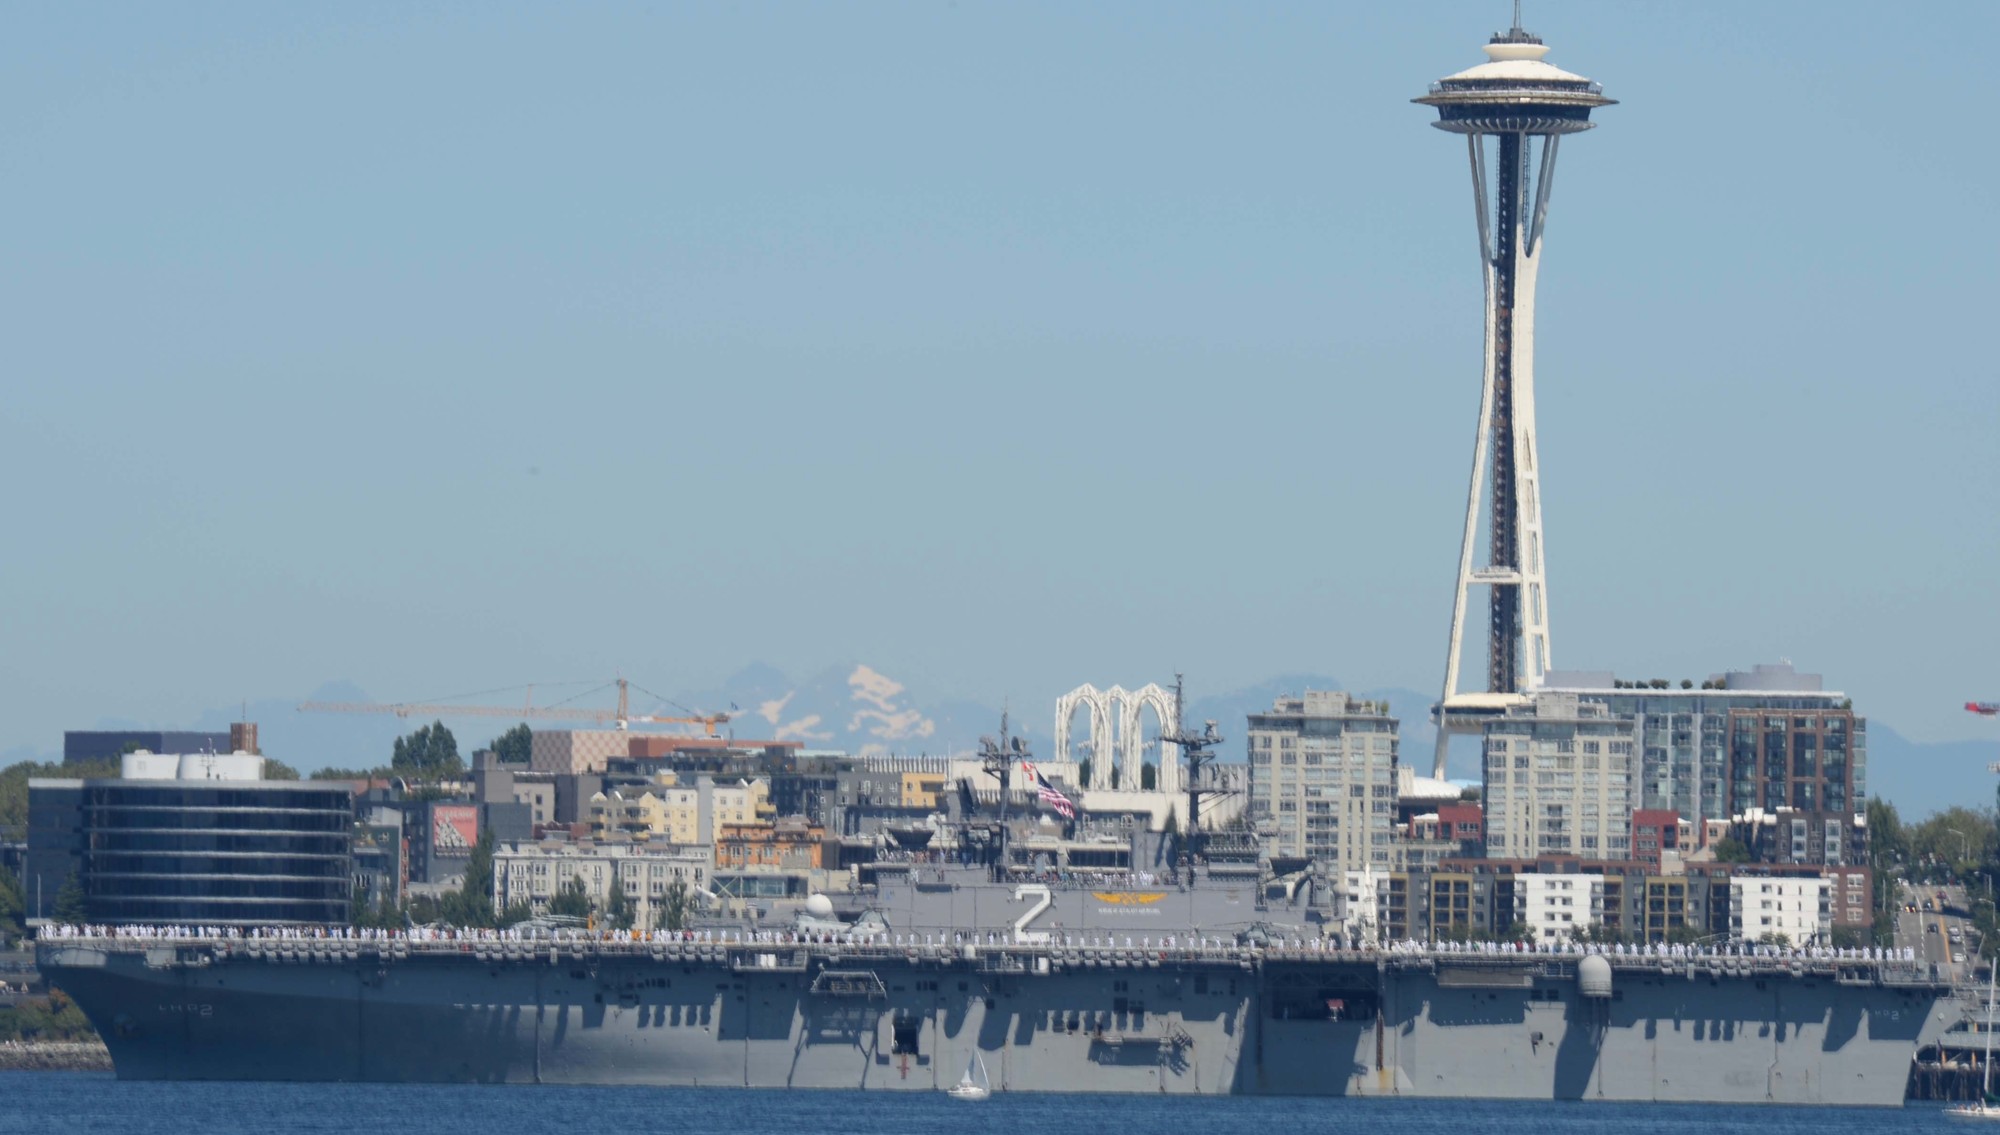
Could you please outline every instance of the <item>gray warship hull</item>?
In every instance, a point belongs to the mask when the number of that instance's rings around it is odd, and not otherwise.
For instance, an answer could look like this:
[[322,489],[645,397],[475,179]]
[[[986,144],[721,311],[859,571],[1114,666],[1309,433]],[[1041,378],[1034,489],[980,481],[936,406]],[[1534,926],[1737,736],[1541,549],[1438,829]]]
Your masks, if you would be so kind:
[[1230,946],[1133,948],[1108,935],[1095,948],[1049,944],[793,945],[583,941],[486,943],[53,941],[40,946],[41,968],[98,1026],[121,1078],[571,1083],[936,1091],[950,1085],[977,1049],[998,1091],[1404,1096],[1900,1106],[1917,1045],[1943,1028],[1939,985],[1920,969],[1879,963],[1737,958],[1615,958],[1612,996],[1585,997],[1574,975],[1579,956],[1353,951]]

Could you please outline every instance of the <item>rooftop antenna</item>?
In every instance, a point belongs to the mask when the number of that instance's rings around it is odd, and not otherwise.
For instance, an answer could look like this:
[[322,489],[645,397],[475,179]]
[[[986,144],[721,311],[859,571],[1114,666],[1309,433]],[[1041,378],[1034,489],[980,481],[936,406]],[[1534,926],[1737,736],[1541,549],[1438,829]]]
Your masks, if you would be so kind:
[[1513,7],[1513,31],[1522,31],[1521,0],[1514,0]]

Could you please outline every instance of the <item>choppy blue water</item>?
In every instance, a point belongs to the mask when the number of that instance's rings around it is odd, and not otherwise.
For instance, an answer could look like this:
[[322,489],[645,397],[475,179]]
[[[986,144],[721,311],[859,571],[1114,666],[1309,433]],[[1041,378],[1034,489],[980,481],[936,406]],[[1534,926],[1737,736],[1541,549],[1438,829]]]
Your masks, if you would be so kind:
[[271,1135],[282,1132],[384,1133],[388,1135],[492,1135],[573,1131],[602,1135],[721,1132],[733,1135],[1111,1135],[1177,1131],[1185,1135],[1303,1135],[1349,1127],[1376,1135],[1703,1135],[1894,1135],[1948,1129],[1937,1105],[1918,1105],[1901,1111],[1568,1103],[1214,1098],[1000,1094],[982,1103],[958,1103],[935,1094],[504,1086],[492,1087],[367,1085],[121,1083],[102,1073],[0,1073],[0,1133],[108,1132],[171,1135]]

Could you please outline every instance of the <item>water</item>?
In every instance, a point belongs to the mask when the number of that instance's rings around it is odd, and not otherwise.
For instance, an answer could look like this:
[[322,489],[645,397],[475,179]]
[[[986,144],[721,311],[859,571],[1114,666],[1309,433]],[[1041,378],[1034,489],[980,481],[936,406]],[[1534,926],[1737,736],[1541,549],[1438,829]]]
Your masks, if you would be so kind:
[[1176,1130],[1192,1135],[1301,1135],[1350,1127],[1377,1135],[1458,1135],[1485,1130],[1541,1135],[1686,1135],[1892,1135],[1936,1132],[1948,1123],[1933,1104],[1896,1111],[1688,1105],[1044,1095],[1001,1093],[980,1104],[951,1101],[939,1094],[511,1086],[122,1083],[103,1073],[0,1073],[0,1132],[190,1135],[269,1135],[294,1132],[418,1132],[422,1135],[484,1135],[571,1130],[597,1135],[642,1135],[681,1131],[735,1135],[1041,1135],[1116,1135]]

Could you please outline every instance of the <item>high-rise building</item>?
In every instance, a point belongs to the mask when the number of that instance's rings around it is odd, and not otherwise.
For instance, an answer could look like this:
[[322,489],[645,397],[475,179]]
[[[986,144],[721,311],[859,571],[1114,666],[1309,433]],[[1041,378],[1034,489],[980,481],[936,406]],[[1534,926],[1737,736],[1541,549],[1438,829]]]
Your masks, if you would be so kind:
[[1344,871],[1369,867],[1388,870],[1397,796],[1398,723],[1384,702],[1357,699],[1338,692],[1308,691],[1301,697],[1277,697],[1270,712],[1248,715],[1251,811],[1256,817],[1269,819],[1272,833],[1265,841],[1270,854],[1308,858],[1338,879]]
[[1673,811],[1694,823],[1697,842],[1702,842],[1703,821],[1725,821],[1751,807],[1769,807],[1757,785],[1770,782],[1748,774],[1746,764],[1736,761],[1732,721],[1740,714],[1809,718],[1805,731],[1835,732],[1825,714],[1847,713],[1845,740],[1816,741],[1813,748],[1829,757],[1813,767],[1836,769],[1835,779],[1813,797],[1824,802],[1829,792],[1845,800],[1844,806],[1860,812],[1865,798],[1866,723],[1852,714],[1845,694],[1825,689],[1821,675],[1798,672],[1787,662],[1713,674],[1700,682],[1621,681],[1609,672],[1551,671],[1545,676],[1544,689],[1604,705],[1616,716],[1634,719],[1641,736],[1640,758],[1634,768],[1635,808]]
[[1622,861],[1630,856],[1633,802],[1630,780],[1638,729],[1632,719],[1616,717],[1604,704],[1579,700],[1576,695],[1544,693],[1485,725],[1483,800],[1487,855],[1500,858],[1531,858],[1558,855]]
[[1852,816],[1861,810],[1865,793],[1865,723],[1846,708],[1782,709],[1755,705],[1731,709],[1728,726],[1732,813],[1739,814],[1754,808]]
[[[1437,109],[1436,128],[1466,136],[1473,180],[1485,290],[1485,354],[1479,415],[1441,700],[1435,776],[1443,776],[1448,735],[1515,703],[1538,686],[1550,662],[1549,606],[1535,426],[1534,348],[1535,288],[1560,137],[1590,129],[1590,111],[1611,104],[1598,84],[1546,63],[1547,45],[1517,25],[1485,46],[1486,62],[1433,83],[1428,94],[1413,101]],[[1468,593],[1476,586],[1489,587],[1486,693],[1461,693],[1458,684]],[[1486,563],[1474,565],[1484,502]]]

